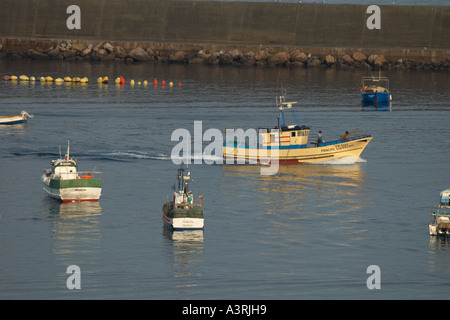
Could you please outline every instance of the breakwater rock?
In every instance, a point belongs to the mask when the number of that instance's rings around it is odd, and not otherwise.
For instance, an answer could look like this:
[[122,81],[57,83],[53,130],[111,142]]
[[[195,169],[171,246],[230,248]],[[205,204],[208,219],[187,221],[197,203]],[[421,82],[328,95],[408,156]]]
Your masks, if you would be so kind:
[[372,49],[302,48],[270,47],[246,47],[242,46],[236,47],[213,45],[199,45],[148,43],[102,41],[98,42],[73,40],[9,39],[0,39],[0,59],[21,59],[44,60],[77,61],[94,61],[124,63],[166,63],[249,66],[282,66],[305,67],[344,68],[386,69],[404,70],[415,69],[450,71],[450,52],[444,51],[411,50]]

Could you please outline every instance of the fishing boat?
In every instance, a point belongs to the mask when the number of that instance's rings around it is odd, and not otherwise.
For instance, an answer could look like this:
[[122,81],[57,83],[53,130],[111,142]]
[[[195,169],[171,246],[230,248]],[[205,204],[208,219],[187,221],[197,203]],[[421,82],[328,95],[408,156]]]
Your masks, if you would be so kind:
[[384,102],[388,102],[392,100],[392,97],[389,91],[389,80],[387,77],[383,77],[379,74],[378,78],[373,76],[367,77],[362,77],[361,92],[362,101],[365,102],[375,103]]
[[445,189],[440,194],[440,198],[438,206],[433,206],[431,212],[431,217],[429,227],[429,231],[430,235],[434,236],[443,235],[450,235],[450,189]]
[[[225,141],[223,144],[223,156],[226,160],[227,165],[232,160],[237,160],[238,163],[253,163],[287,165],[328,161],[352,156],[357,160],[372,138],[370,135],[364,135],[354,136],[360,130],[354,130],[345,134],[335,140],[326,142],[321,139],[310,141],[311,146],[308,146],[308,139],[310,128],[304,125],[300,125],[297,120],[293,107],[297,102],[290,102],[286,101],[286,93],[276,98],[276,103],[277,107],[280,112],[280,116],[276,127],[272,129],[266,128],[257,128],[257,135],[259,136],[248,143],[234,139],[233,141]],[[294,117],[297,123],[293,125],[285,125],[284,109],[289,109],[294,113]],[[281,126],[280,119],[282,120]]]
[[7,125],[18,124],[22,123],[27,122],[28,118],[33,118],[34,116],[33,114],[29,114],[29,113],[25,111],[21,111],[21,113],[17,115],[7,116],[0,116],[0,125]]
[[101,195],[101,172],[97,171],[78,171],[77,159],[71,158],[70,155],[70,141],[68,141],[67,153],[63,159],[61,156],[61,150],[59,159],[50,161],[51,168],[44,171],[41,179],[43,183],[43,188],[48,194],[50,196],[63,202],[86,201],[98,201]]
[[189,188],[190,176],[190,171],[185,174],[185,170],[182,165],[176,174],[177,184],[177,188],[171,199],[168,198],[162,209],[163,213],[163,220],[166,226],[175,230],[184,230],[203,229],[204,225],[203,206],[203,196],[198,196],[198,203],[194,203],[194,196]]

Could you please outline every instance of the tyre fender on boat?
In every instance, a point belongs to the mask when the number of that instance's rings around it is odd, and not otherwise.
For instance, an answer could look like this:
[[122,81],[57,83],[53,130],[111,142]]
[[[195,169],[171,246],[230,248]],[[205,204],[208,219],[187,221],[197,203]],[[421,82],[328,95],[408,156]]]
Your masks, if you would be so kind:
[[8,75],[3,76],[1,79],[4,80],[8,80],[8,81],[12,78]]

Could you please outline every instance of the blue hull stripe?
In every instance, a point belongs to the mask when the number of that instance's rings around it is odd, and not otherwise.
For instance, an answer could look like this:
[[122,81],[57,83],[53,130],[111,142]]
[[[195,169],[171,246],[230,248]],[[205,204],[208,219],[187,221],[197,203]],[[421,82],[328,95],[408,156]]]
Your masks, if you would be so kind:
[[240,148],[251,149],[269,149],[269,150],[273,148],[276,149],[300,149],[307,148],[307,145],[305,144],[301,145],[297,145],[279,146],[281,147],[275,146],[268,146],[260,147],[260,148],[247,145],[237,145],[232,143],[226,144],[228,143],[223,143],[223,146],[226,147]]
[[27,121],[25,120],[16,120],[18,121],[4,122],[0,122],[0,125],[9,125],[23,123]]

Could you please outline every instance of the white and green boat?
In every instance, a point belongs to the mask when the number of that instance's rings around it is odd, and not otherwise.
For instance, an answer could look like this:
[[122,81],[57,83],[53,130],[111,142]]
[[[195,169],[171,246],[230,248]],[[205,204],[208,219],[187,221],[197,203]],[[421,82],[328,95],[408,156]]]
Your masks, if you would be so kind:
[[185,174],[185,169],[181,167],[176,175],[178,182],[178,189],[173,193],[173,198],[169,200],[164,204],[162,209],[163,213],[163,221],[168,227],[174,230],[200,230],[204,227],[203,204],[203,197],[202,195],[198,197],[198,203],[194,203],[194,196],[189,189],[190,173]]
[[101,172],[97,171],[78,171],[77,159],[70,158],[70,141],[68,141],[67,153],[64,158],[61,158],[61,151],[59,159],[51,161],[51,168],[44,171],[44,173],[41,179],[44,185],[43,189],[52,197],[62,201],[63,202],[86,201],[98,201],[101,195]]

